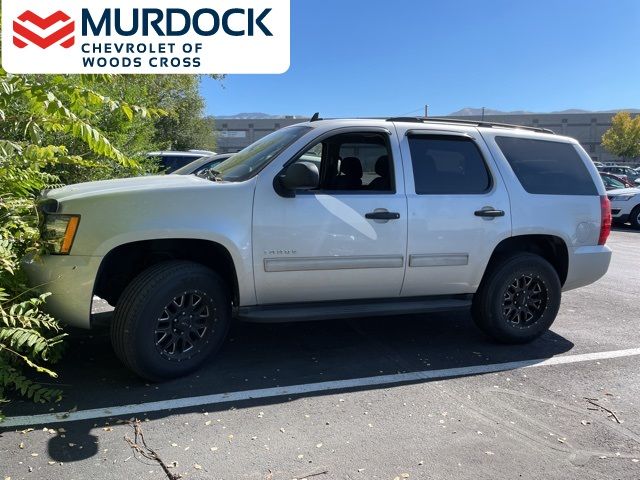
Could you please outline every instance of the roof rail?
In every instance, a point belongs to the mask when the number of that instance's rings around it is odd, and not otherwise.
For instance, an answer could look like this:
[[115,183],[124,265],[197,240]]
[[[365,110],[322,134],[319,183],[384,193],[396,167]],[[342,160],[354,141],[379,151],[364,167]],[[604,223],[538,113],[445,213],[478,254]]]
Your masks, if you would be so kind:
[[490,122],[479,120],[451,118],[435,117],[393,117],[386,120],[392,122],[426,123],[446,123],[453,124],[472,125],[482,127],[494,127],[520,129],[551,134],[555,134],[555,132],[549,129],[538,127],[527,126],[494,122]]

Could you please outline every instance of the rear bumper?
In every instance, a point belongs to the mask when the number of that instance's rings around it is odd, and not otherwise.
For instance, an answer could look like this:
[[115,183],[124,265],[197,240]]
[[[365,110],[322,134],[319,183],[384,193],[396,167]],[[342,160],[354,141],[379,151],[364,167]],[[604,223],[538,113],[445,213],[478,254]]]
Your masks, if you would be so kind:
[[51,296],[47,298],[45,310],[63,323],[82,328],[90,328],[91,309],[93,294],[94,283],[102,258],[91,256],[61,256],[45,255],[36,259],[29,257],[24,258],[22,263],[31,285],[41,292],[50,292]]
[[606,274],[611,260],[612,252],[610,248],[606,246],[589,246],[573,248],[570,253],[567,279],[563,287],[563,292],[588,285],[595,282]]

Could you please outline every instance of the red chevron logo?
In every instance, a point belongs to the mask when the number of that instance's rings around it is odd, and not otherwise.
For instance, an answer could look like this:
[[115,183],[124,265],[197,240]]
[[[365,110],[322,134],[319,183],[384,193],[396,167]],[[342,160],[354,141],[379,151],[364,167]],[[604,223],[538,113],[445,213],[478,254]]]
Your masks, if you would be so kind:
[[[59,44],[64,48],[69,48],[75,44],[75,36],[68,37],[74,32],[75,24],[68,15],[61,11],[58,11],[47,17],[43,18],[29,10],[19,15],[17,21],[13,22],[13,32],[21,37],[14,36],[13,41],[14,45],[19,48],[24,48],[29,45],[24,40],[45,49],[63,40],[65,41]],[[35,32],[22,23],[30,23],[42,30],[47,29],[59,22],[66,23],[55,31],[44,37]]]

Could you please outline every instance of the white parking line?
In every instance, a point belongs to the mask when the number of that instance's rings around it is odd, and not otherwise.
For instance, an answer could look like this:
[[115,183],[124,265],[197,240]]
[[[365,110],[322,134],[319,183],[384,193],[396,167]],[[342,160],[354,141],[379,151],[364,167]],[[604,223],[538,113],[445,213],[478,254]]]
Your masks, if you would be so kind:
[[371,387],[444,378],[483,374],[525,368],[531,368],[612,359],[640,355],[640,348],[622,350],[561,356],[545,359],[538,359],[454,368],[413,372],[401,374],[388,375],[278,387],[158,401],[96,409],[25,416],[8,417],[0,424],[0,428],[23,426],[31,426],[103,418],[127,416],[138,414],[216,404],[274,397],[324,392],[363,387]]

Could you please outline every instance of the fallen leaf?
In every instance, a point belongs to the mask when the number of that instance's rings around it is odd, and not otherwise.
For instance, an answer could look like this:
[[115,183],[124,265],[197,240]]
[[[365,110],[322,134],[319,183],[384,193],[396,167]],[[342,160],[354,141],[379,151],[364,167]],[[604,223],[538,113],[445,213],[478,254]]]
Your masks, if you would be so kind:
[[25,445],[22,441],[19,445],[19,446],[20,449],[24,449],[25,447]]
[[218,447],[212,447],[209,449],[213,452],[217,451],[218,449]]
[[283,433],[285,433],[285,429],[284,428],[280,428],[280,432]]
[[408,473],[405,473],[401,474],[401,477],[407,479],[405,478],[409,478],[409,474]]
[[484,454],[490,455],[494,455],[494,452],[490,451],[487,451],[483,453],[486,453]]
[[109,432],[113,431],[113,428],[111,427],[105,427],[104,426],[103,431]]
[[70,447],[73,447],[77,444],[73,443],[68,443],[69,448]]
[[178,444],[174,443],[171,443],[171,446],[174,447],[178,447]]
[[300,454],[296,457],[299,459],[303,459],[304,457],[304,455],[302,454]]
[[203,467],[200,465],[196,463],[195,465],[194,463],[194,468],[197,470],[202,470]]
[[36,453],[31,453],[30,455],[33,457],[36,457],[40,454]]
[[211,425],[212,421],[210,420],[209,420],[205,422],[206,427],[207,426]]
[[360,473],[364,471],[366,469],[362,468],[359,468],[357,471]]
[[50,465],[53,465],[57,463],[54,461],[48,461],[49,466]]
[[317,445],[316,443],[316,448],[320,448],[324,445],[322,443],[318,443]]

